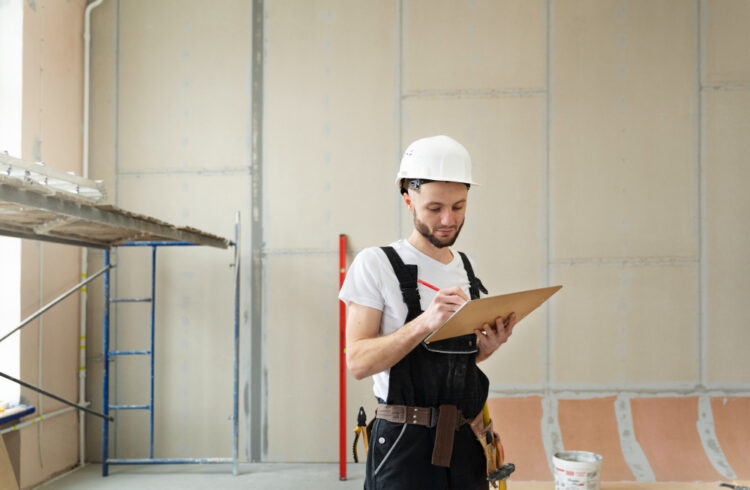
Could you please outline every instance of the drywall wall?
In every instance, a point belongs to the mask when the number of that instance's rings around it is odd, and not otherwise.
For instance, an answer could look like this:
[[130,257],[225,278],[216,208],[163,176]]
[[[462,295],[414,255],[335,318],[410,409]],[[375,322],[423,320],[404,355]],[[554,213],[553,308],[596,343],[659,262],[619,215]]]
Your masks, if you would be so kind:
[[[266,54],[265,201],[268,264],[266,327],[268,339],[268,459],[275,460],[335,459],[335,413],[324,412],[305,447],[285,445],[287,430],[281,423],[302,403],[315,404],[315,393],[331,410],[336,387],[334,350],[322,361],[315,362],[323,346],[335,343],[336,313],[296,284],[292,271],[315,266],[320,288],[336,281],[324,271],[335,269],[335,233],[349,233],[352,254],[366,246],[383,244],[409,233],[412,219],[401,210],[390,180],[380,184],[366,173],[375,168],[393,178],[401,149],[418,137],[445,132],[465,143],[474,157],[476,177],[485,185],[472,189],[467,224],[457,245],[473,255],[481,278],[496,293],[560,283],[567,286],[552,303],[519,326],[511,342],[483,366],[491,379],[493,396],[545,394],[594,398],[620,392],[690,393],[711,390],[732,395],[747,392],[750,369],[737,359],[745,334],[734,295],[747,292],[746,259],[737,255],[747,239],[737,220],[747,220],[748,211],[737,191],[742,181],[740,138],[747,91],[746,69],[734,55],[748,40],[737,19],[747,19],[746,5],[740,2],[552,1],[452,2],[406,0],[378,6],[317,2],[300,10],[294,2],[267,2]],[[313,353],[289,362],[274,357],[274,353],[295,348],[278,324],[286,324],[299,313],[287,308],[289,293],[313,312],[317,331],[303,330]],[[312,386],[297,394],[282,382],[304,368]],[[372,404],[366,390],[355,384],[350,417],[360,403]],[[304,221],[299,223],[300,207],[284,199],[290,191],[304,201]],[[389,153],[392,134],[396,134],[396,155],[385,163],[379,152]],[[288,179],[294,162],[300,162],[300,180]],[[390,122],[379,119],[384,109],[390,112]],[[373,146],[368,140],[375,134],[381,142]],[[379,163],[368,163],[375,151]],[[328,445],[317,444],[328,433]]]
[[[330,461],[336,458],[338,407],[338,255],[338,234],[347,233],[352,250],[392,240],[396,235],[396,202],[392,199],[394,161],[399,150],[394,122],[398,105],[396,86],[397,10],[393,2],[324,2],[268,2],[266,9],[266,68],[264,186],[265,285],[264,289],[267,374],[267,434],[264,443],[264,457],[269,460]],[[370,380],[357,382],[348,376],[350,418],[347,427],[354,427],[357,409],[361,403],[372,417],[374,406]],[[298,427],[305,427],[306,437],[298,437]]]
[[[236,211],[240,212],[242,259],[249,257],[250,187],[250,48],[251,4],[243,1],[214,3],[171,1],[159,2],[106,0],[92,13],[92,96],[91,177],[104,180],[110,201],[118,206],[180,225],[188,225],[234,240]],[[234,251],[203,248],[164,248],[157,251],[155,337],[154,457],[232,457],[232,370],[234,270],[230,267]],[[118,265],[112,277],[112,297],[146,297],[150,295],[151,249],[114,249],[111,260]],[[110,404],[149,404],[148,358],[119,356],[111,362]],[[149,456],[149,420],[147,411],[116,411],[117,422],[112,426],[110,457],[129,458]],[[148,349],[149,308],[147,304],[120,304],[113,306],[111,349]],[[89,367],[87,390],[94,409],[102,408],[102,309],[101,282],[93,285],[88,307]],[[87,417],[87,459],[101,460],[101,421]],[[243,334],[243,394],[247,393],[248,339]],[[101,268],[102,252],[90,252],[90,270]],[[242,268],[242,291],[249,297],[249,265]],[[240,411],[247,412],[245,401],[240,397]],[[246,444],[243,428],[240,445]]]
[[[81,166],[83,87],[83,22],[84,0],[61,2],[51,0],[24,2],[23,31],[23,61],[22,140],[21,158],[28,161],[42,161],[55,168],[80,174]],[[21,332],[21,378],[69,400],[78,400],[79,346],[79,303],[75,294],[28,326]],[[30,487],[76,465],[78,461],[78,415],[74,412],[69,412],[44,422],[24,428],[20,433],[20,486]],[[26,317],[77,283],[80,277],[80,248],[23,240],[21,252],[21,317]],[[66,407],[61,403],[23,388],[21,398],[37,407],[36,417]]]
[[[260,311],[246,311],[243,337],[259,331],[262,373],[245,372],[243,417],[256,417],[244,426],[246,458],[273,461],[334,461],[337,457],[337,234],[350,236],[350,258],[364,247],[384,244],[408,234],[411,223],[392,184],[401,152],[412,139],[443,132],[463,141],[474,157],[476,178],[484,184],[471,190],[467,224],[456,246],[470,253],[485,284],[496,293],[560,283],[566,286],[553,301],[518,327],[511,342],[482,366],[490,377],[492,397],[541,397],[539,413],[552,422],[540,428],[538,445],[547,453],[564,443],[557,419],[559,400],[639,394],[738,395],[749,392],[750,360],[740,352],[748,338],[740,298],[749,291],[746,222],[750,211],[741,188],[749,98],[747,2],[702,0],[448,1],[435,0],[263,2],[263,62],[261,182],[250,182],[251,2],[229,2],[210,10],[188,1],[151,2],[111,0],[95,13],[93,153],[102,158],[95,166],[120,205],[224,234],[230,231],[214,218],[243,203],[261,219],[257,267],[263,287],[244,293],[261,301]],[[369,383],[349,381],[349,426],[360,403],[373,410]],[[161,318],[202,315],[193,305],[198,289],[191,289]],[[181,445],[161,446],[165,456],[200,451],[213,435],[204,433]],[[202,333],[189,329],[164,335],[163,345],[177,344]],[[117,286],[123,291],[137,291],[145,277],[123,276]],[[198,379],[222,377],[221,366],[202,365]],[[263,191],[260,205],[250,209],[252,184]],[[122,452],[134,455],[137,443],[121,436]],[[121,386],[137,384],[140,377],[120,372]],[[197,198],[202,198],[212,213],[191,210]],[[176,424],[160,435],[181,440]],[[223,204],[231,188],[237,203]],[[216,297],[215,308],[229,304],[229,299]],[[625,461],[638,461],[636,452],[626,452]],[[96,435],[90,434],[89,449],[96,451]],[[629,418],[629,403],[617,413]]]

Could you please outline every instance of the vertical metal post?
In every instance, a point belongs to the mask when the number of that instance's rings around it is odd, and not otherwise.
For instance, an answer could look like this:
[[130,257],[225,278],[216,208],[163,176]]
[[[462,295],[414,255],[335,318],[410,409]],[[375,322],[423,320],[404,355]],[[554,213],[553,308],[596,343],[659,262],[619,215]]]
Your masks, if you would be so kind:
[[[104,274],[103,296],[104,304],[103,327],[103,360],[104,364],[103,385],[103,396],[102,411],[104,415],[109,415],[109,344],[110,310],[110,249],[104,250],[104,267],[107,268]],[[102,477],[108,476],[109,431],[108,422],[105,418],[102,422]]]
[[252,29],[251,122],[250,182],[251,186],[251,211],[249,215],[250,231],[250,296],[251,304],[249,310],[250,317],[249,326],[250,371],[249,394],[249,428],[246,432],[249,448],[249,460],[255,462],[261,461],[267,451],[268,437],[267,417],[264,413],[264,374],[263,333],[264,329],[263,308],[263,261],[264,245],[263,230],[264,226],[263,211],[263,159],[264,123],[263,110],[265,101],[264,92],[265,41],[264,32],[265,0],[252,0]]
[[153,459],[154,433],[154,371],[155,349],[155,295],[156,289],[155,285],[156,279],[156,258],[157,246],[152,246],[151,286],[150,333],[150,398],[149,409],[150,427],[149,450],[149,457]]
[[239,245],[240,241],[240,214],[238,210],[235,216],[234,265],[235,270],[234,299],[234,375],[233,398],[233,475],[238,475],[238,444],[239,416],[238,411],[239,371],[239,334],[240,330],[239,326],[240,302],[240,249]]

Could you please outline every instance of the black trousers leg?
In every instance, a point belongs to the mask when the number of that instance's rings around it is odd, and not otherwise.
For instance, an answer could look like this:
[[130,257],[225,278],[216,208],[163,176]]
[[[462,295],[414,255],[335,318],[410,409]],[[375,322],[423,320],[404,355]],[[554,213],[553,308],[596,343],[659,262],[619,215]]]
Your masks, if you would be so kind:
[[450,468],[435,466],[430,463],[434,444],[435,430],[420,426],[391,423],[382,419],[376,419],[372,431],[366,467],[365,490],[484,490],[488,488],[484,456],[480,445],[468,425],[463,426],[456,434]]

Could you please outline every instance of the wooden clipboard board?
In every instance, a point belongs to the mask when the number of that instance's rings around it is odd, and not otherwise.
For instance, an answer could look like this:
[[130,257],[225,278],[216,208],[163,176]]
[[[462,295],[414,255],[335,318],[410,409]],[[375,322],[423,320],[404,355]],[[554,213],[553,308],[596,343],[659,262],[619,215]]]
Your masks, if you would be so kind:
[[505,317],[514,311],[516,315],[516,324],[546,301],[563,287],[559,285],[550,287],[519,292],[489,297],[468,301],[447,320],[440,328],[436,330],[425,339],[426,344],[437,341],[473,333],[477,329],[481,330],[484,324],[493,325],[497,317]]

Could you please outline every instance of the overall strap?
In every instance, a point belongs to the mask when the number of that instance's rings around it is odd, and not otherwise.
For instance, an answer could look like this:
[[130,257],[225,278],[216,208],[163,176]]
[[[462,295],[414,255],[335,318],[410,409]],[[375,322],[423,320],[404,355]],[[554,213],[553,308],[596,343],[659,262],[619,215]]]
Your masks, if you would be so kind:
[[487,290],[482,283],[481,280],[474,275],[474,271],[468,258],[464,253],[459,251],[459,254],[462,260],[469,282],[470,297],[472,300],[480,298],[480,291],[485,294],[489,294]]
[[408,322],[420,315],[422,311],[419,292],[417,288],[418,286],[418,277],[417,266],[412,264],[405,264],[392,246],[381,247],[389,260],[397,277],[402,294],[403,299],[408,309],[408,313],[406,321]]

